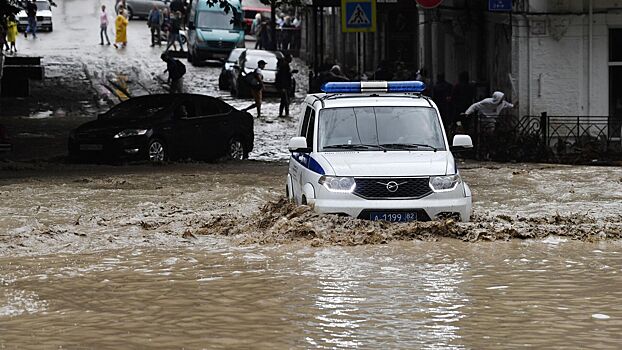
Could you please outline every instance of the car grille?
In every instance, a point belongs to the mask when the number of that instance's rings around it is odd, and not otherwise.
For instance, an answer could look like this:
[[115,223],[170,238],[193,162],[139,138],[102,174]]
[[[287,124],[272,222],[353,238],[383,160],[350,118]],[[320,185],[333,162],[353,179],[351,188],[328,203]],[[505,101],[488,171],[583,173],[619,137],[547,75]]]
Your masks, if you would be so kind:
[[232,49],[234,48],[236,44],[234,42],[220,41],[207,41],[207,43],[209,47],[227,49]]
[[366,199],[416,199],[424,197],[432,193],[429,183],[429,177],[421,178],[355,178],[356,184],[354,194]]

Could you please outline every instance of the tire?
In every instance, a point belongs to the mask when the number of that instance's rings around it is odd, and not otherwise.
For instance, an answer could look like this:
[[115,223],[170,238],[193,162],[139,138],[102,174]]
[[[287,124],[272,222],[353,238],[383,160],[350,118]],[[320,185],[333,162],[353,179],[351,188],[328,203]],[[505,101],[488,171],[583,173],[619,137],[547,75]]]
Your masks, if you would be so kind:
[[168,150],[164,142],[157,138],[149,140],[147,151],[148,149],[148,160],[153,164],[160,164],[167,160],[168,156]]
[[227,158],[231,160],[241,160],[245,159],[248,155],[245,149],[244,144],[239,137],[234,137],[230,139],[227,149]]
[[133,17],[133,10],[129,7],[127,7],[128,15],[128,20],[131,20]]

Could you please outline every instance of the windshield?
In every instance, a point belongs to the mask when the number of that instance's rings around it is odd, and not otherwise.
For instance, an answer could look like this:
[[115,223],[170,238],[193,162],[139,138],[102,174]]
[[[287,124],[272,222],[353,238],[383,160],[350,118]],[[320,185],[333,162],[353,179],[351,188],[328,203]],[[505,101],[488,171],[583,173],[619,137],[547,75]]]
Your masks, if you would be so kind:
[[104,118],[111,119],[140,119],[150,117],[156,113],[163,110],[169,106],[170,106],[170,101],[155,100],[151,98],[147,99],[138,99],[134,98],[126,101],[115,106],[103,115]]
[[227,30],[234,29],[233,18],[233,11],[231,11],[227,14],[223,12],[213,11],[200,11],[198,15],[197,26],[198,28],[217,29],[223,29]]
[[271,56],[253,55],[248,55],[247,60],[244,67],[254,69],[258,67],[258,61],[263,60],[267,63],[264,69],[269,70],[277,70],[277,66],[278,60],[275,56],[269,55]]
[[35,3],[37,7],[37,10],[40,11],[50,10],[51,9],[49,3],[50,2],[44,1],[36,1]]
[[445,150],[443,133],[436,113],[433,108],[423,107],[351,107],[346,108],[333,108],[321,110],[319,118],[319,128],[318,133],[320,151],[326,151],[369,150],[373,151],[382,150],[419,150],[424,151]]

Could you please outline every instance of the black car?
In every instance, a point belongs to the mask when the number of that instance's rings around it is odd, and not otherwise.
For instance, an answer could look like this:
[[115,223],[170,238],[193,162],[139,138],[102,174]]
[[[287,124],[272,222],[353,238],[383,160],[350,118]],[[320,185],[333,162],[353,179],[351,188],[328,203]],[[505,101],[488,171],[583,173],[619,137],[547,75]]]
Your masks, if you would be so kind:
[[[276,76],[278,60],[284,58],[283,53],[276,51],[271,51],[250,49],[246,49],[239,57],[230,74],[230,87],[231,95],[239,98],[250,96],[250,87],[245,76],[253,71],[258,67],[258,63],[261,59],[266,62],[266,67],[262,70],[263,76],[264,88],[264,92],[269,93],[277,93],[276,82]],[[293,96],[296,86],[296,81],[292,76],[292,85],[290,88],[290,96]],[[291,73],[298,73],[294,69]]]
[[0,156],[2,153],[9,152],[12,150],[12,145],[10,142],[6,128],[2,125],[0,123]]
[[170,159],[188,158],[206,160],[214,160],[226,157],[232,159],[246,159],[254,146],[253,118],[249,113],[243,112],[214,97],[194,94],[158,94],[131,98],[115,106],[95,120],[84,124],[71,132],[69,139],[69,153],[72,158],[92,160],[102,158],[108,160],[130,159],[141,160],[148,160],[155,163]]
[[232,67],[237,64],[238,57],[247,49],[243,48],[237,48],[232,50],[224,64],[219,77],[219,90],[228,90],[230,86],[231,73],[234,68]]

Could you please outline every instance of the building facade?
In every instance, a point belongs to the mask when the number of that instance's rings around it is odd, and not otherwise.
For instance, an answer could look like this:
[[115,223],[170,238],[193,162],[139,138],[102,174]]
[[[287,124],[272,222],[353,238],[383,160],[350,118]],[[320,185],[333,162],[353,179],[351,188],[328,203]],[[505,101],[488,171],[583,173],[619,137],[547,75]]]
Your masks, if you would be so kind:
[[303,42],[303,55],[309,62],[338,63],[355,70],[371,74],[381,61],[402,61],[412,69],[424,68],[431,82],[442,72],[450,83],[455,83],[461,71],[466,71],[478,87],[478,94],[482,97],[495,90],[504,91],[510,100],[516,103],[520,115],[534,115],[546,112],[551,115],[595,116],[622,115],[622,0],[513,0],[511,12],[490,12],[487,0],[444,0],[438,8],[422,10],[413,0],[378,4],[378,29],[376,33],[367,33],[357,47],[357,33],[341,33],[339,3],[324,3],[315,18],[307,11],[307,22]]

